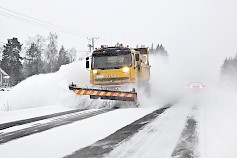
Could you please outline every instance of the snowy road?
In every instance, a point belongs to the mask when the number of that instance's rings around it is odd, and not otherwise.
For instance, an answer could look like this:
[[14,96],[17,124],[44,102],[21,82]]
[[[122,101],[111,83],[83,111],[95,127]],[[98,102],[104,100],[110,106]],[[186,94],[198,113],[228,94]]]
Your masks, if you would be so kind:
[[[50,115],[34,118],[12,122],[11,123],[5,125],[9,125],[14,126],[4,129],[0,130],[1,131],[0,138],[0,144],[5,143],[9,141],[33,134],[37,133],[54,128],[60,126],[68,124],[81,120],[86,119],[90,117],[114,110],[115,109],[98,109],[96,110],[84,110],[86,111],[80,110],[76,110],[64,112],[57,114]],[[36,120],[38,121],[33,121]]]
[[0,130],[1,130],[12,127],[22,125],[27,124],[38,121],[47,119],[55,117],[64,115],[73,113],[83,111],[86,109],[75,109],[77,110],[72,110],[63,112],[59,112],[59,113],[52,114],[41,116],[30,118],[18,120],[4,123],[0,124]]
[[[27,136],[27,129],[24,137],[15,140],[7,141],[0,145],[0,154],[5,158],[32,157],[39,158],[43,157],[48,158],[74,157],[82,154],[84,157],[93,157],[90,154],[94,154],[98,157],[112,158],[113,157],[118,158],[129,157],[133,158],[154,157],[171,157],[179,141],[181,134],[184,129],[187,119],[192,110],[193,104],[176,104],[166,110],[150,121],[144,121],[138,125],[130,125],[134,122],[136,122],[160,107],[142,108],[120,109],[101,114],[96,116],[77,121],[68,125],[51,128],[45,131],[36,127],[42,123],[47,123],[51,118],[45,120],[5,129],[0,131],[0,136],[6,140],[11,137],[5,137],[4,134],[8,134],[9,132],[20,131],[30,127],[33,133]],[[70,111],[70,109],[59,107],[43,107],[41,108],[37,108],[15,111],[4,113],[0,116],[0,120],[4,123],[10,122],[22,119],[28,119],[33,116],[40,117],[43,115],[51,115],[53,111],[57,112]],[[94,109],[90,111],[96,111],[99,109]],[[88,156],[84,155],[86,153],[90,153]],[[16,137],[21,137],[17,133]]]
[[[162,62],[159,58],[151,57],[152,70],[150,83],[151,85],[151,96],[147,97],[142,91],[138,94],[141,106],[138,108],[115,110],[82,120],[77,121],[70,124],[53,128],[0,144],[0,158],[17,158],[21,157],[28,158],[59,158],[67,156],[90,146],[107,138],[128,125],[168,103],[173,103],[174,105],[138,131],[114,146],[110,152],[103,155],[106,158],[114,157],[119,158],[127,157],[131,158],[156,157],[166,158],[175,157],[180,157],[180,149],[190,149],[195,152],[197,151],[188,143],[183,141],[190,140],[185,135],[188,130],[186,127],[196,127],[187,136],[192,133],[199,132],[196,136],[190,135],[191,140],[198,139],[197,148],[201,158],[235,158],[237,154],[236,145],[237,147],[237,119],[236,114],[237,96],[236,90],[231,87],[223,87],[218,83],[213,80],[206,82],[206,88],[199,93],[190,91],[185,87],[186,83],[195,78],[191,78],[183,74],[184,70],[180,69],[179,65],[166,62]],[[103,102],[94,100],[76,95],[68,90],[68,84],[72,82],[79,83],[83,86],[87,85],[89,80],[88,70],[80,69],[85,67],[84,62],[77,62],[61,67],[58,72],[51,74],[45,74],[33,76],[25,80],[8,92],[0,92],[0,124],[25,119],[67,111],[74,109],[96,109],[108,107]],[[200,116],[190,125],[187,121],[194,105],[199,105]],[[0,135],[11,131],[6,130],[16,130],[23,129],[24,125],[0,131]],[[184,133],[184,138],[181,137]]]
[[148,114],[155,110],[154,108],[132,108],[130,109],[120,109],[102,114],[82,120],[67,125],[54,128],[53,129],[38,133],[18,139],[0,145],[0,151],[1,157],[8,158],[20,157],[49,158],[57,158],[66,156],[81,148],[83,148],[92,144],[99,140],[106,138],[106,137],[127,125]]
[[171,107],[166,107],[158,109],[151,113],[128,125],[119,130],[107,137],[85,148],[79,150],[70,155],[66,156],[68,158],[75,158],[79,157],[88,158],[96,158],[103,157],[103,155],[107,154],[115,148],[115,146],[116,146],[122,142],[129,139],[130,138],[141,129],[145,126],[151,122],[157,117],[166,111],[166,110]]
[[173,151],[177,143],[186,122],[186,119],[191,110],[192,105],[175,105],[170,108],[166,110],[166,112],[158,117],[152,122],[146,126],[135,135],[129,140],[122,142],[115,148],[112,152],[105,156],[105,158],[127,158],[125,157],[134,158],[142,158],[146,157],[153,158],[161,157],[162,158],[166,158],[171,157]]

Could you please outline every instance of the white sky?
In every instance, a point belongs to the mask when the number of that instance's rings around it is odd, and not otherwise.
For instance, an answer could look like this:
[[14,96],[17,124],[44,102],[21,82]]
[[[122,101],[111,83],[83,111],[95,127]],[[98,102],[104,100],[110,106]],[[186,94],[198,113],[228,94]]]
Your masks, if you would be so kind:
[[[237,52],[236,40],[237,42],[237,9],[236,11],[237,1],[233,0],[140,0],[121,0],[117,1],[107,0],[88,0],[84,1],[80,0],[42,0],[38,1],[28,0],[0,0],[0,6],[20,13],[58,25],[72,29],[87,35],[80,37],[73,36],[56,31],[59,35],[59,45],[64,44],[66,48],[75,47],[80,51],[87,50],[87,36],[99,36],[100,38],[96,43],[97,46],[104,44],[114,44],[118,42],[135,47],[137,44],[142,45],[150,46],[153,41],[154,44],[163,43],[171,57],[176,60],[176,58],[181,57],[183,62],[187,62],[199,68],[193,68],[194,71],[203,66],[203,70],[207,64],[211,66],[220,67],[225,57],[235,55]],[[0,15],[0,42],[6,42],[8,38],[17,37],[22,44],[28,39],[28,36],[34,36],[38,33],[46,37],[50,31],[54,32],[56,30],[50,30],[33,25],[14,20]],[[0,14],[4,11],[0,8]]]

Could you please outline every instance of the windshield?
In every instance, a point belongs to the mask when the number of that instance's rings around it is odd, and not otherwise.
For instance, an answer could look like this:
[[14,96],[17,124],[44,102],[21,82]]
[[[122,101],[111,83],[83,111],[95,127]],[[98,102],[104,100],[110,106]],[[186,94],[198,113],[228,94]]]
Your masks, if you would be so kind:
[[93,55],[92,68],[95,69],[108,69],[115,68],[113,69],[120,68],[125,66],[129,66],[129,68],[132,64],[132,60],[131,53],[129,52],[127,52],[122,54],[118,53],[108,54],[102,53],[104,54],[99,54]]

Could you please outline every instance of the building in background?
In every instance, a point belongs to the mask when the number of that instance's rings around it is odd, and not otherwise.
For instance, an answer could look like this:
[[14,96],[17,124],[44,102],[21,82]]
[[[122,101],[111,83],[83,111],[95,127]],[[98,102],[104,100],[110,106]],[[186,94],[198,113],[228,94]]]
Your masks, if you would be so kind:
[[6,87],[10,86],[10,85],[9,81],[10,77],[5,71],[0,68],[0,87]]

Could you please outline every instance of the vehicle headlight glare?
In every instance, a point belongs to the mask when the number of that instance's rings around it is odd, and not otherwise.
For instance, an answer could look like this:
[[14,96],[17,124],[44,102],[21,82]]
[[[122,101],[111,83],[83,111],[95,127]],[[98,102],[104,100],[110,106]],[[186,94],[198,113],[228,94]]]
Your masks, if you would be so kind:
[[124,67],[123,70],[123,72],[127,73],[128,71],[129,73],[129,68],[128,67]]
[[96,74],[97,74],[98,71],[97,70],[93,70],[93,73]]

